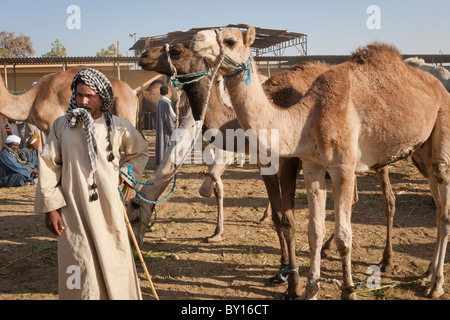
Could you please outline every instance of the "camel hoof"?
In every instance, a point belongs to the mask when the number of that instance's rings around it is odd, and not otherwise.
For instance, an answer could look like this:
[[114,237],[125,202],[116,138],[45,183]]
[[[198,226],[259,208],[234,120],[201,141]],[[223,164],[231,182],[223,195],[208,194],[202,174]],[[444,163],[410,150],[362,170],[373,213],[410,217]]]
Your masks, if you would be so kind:
[[344,291],[346,290],[342,291],[341,296],[341,300],[357,300],[357,297],[355,292],[350,292],[352,293],[346,292]]
[[390,261],[387,262],[383,260],[377,265],[380,267],[380,271],[383,272],[388,272],[394,269],[394,264]]
[[444,294],[445,293],[442,287],[442,286],[433,285],[426,289],[425,294],[426,297],[432,299],[438,298]]
[[222,241],[222,237],[219,235],[213,235],[213,236],[206,238],[206,242],[210,243],[214,242],[218,242]]

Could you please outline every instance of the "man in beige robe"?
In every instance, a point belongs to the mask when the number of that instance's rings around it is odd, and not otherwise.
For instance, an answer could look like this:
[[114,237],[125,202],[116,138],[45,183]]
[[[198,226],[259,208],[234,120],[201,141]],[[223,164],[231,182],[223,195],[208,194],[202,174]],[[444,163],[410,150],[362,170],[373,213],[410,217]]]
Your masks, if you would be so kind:
[[[88,111],[91,117],[84,123],[80,121],[68,125],[69,115],[58,118],[54,123],[42,152],[39,167],[40,173],[36,192],[35,213],[46,213],[46,226],[58,236],[58,255],[59,295],[60,299],[142,299],[139,283],[126,228],[122,203],[118,189],[119,181],[119,167],[125,172],[128,165],[133,165],[135,179],[140,178],[148,159],[148,144],[131,124],[126,120],[109,114],[107,118],[105,105],[112,102],[105,103],[105,90],[96,88],[95,84],[75,83],[75,78],[72,86],[73,97],[68,114],[75,115],[74,109],[86,118],[86,114],[81,108]],[[87,136],[87,127],[94,133],[95,144]],[[99,76],[88,68],[86,78]],[[95,98],[100,98],[101,109],[99,113],[95,103]],[[125,155],[123,164],[119,163],[121,153]],[[96,160],[90,152],[91,149],[96,151]]]

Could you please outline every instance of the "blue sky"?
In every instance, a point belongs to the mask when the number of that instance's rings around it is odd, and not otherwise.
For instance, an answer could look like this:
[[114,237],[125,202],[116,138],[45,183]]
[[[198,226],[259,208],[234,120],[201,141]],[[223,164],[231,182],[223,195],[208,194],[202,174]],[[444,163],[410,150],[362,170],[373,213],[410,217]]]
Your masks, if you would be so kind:
[[[135,1],[99,0],[17,0],[13,1],[2,1],[2,17],[0,21],[0,30],[25,34],[30,36],[36,52],[35,56],[40,56],[50,50],[52,42],[58,39],[66,47],[68,56],[93,56],[101,49],[119,41],[121,54],[132,56],[133,52],[128,50],[133,44],[133,38],[128,34],[136,32],[138,37],[162,35],[172,31],[185,30],[195,27],[220,26],[235,23],[245,23],[265,28],[282,29],[292,32],[304,33],[308,35],[308,54],[349,54],[357,48],[376,40],[395,44],[403,54],[424,53],[435,54],[439,53],[450,54],[450,0],[408,1],[393,0],[387,1],[345,0],[341,1],[321,0],[317,1],[287,0],[229,0],[225,1],[209,0],[158,0]],[[365,22],[372,16],[365,11],[371,5],[377,5],[380,9],[380,29],[369,30]],[[66,21],[72,15],[67,13],[67,8],[71,5],[77,5],[80,9],[80,29],[67,29]],[[295,55],[296,51],[289,50],[284,54]]]

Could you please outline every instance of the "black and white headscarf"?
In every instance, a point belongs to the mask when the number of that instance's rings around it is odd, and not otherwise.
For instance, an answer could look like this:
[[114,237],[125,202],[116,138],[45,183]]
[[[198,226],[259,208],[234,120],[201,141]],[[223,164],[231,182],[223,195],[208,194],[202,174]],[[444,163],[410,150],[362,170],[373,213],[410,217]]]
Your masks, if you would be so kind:
[[[76,87],[79,82],[83,83],[87,85],[101,97],[102,101],[101,111],[102,111],[106,121],[108,136],[107,134],[108,143],[107,152],[109,150],[108,161],[112,161],[114,158],[111,139],[112,127],[112,116],[109,110],[114,106],[114,96],[111,84],[107,77],[102,73],[97,70],[90,68],[85,68],[77,73],[74,78],[71,85],[72,95],[69,107],[66,114],[69,127],[75,127],[80,121],[84,126],[88,148],[88,153],[93,172],[95,173],[97,166],[97,145],[95,133],[94,121],[90,113],[86,109],[78,107],[76,101]],[[91,200],[97,200],[98,197],[95,191],[97,187],[94,180],[92,187],[95,193],[91,196]]]

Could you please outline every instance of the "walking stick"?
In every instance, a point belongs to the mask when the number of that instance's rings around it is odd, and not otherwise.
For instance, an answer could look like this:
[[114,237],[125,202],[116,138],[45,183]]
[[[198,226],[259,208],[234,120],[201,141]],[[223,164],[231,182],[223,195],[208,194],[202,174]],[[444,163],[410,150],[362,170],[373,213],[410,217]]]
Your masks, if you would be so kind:
[[124,205],[123,207],[124,214],[125,218],[125,221],[133,241],[135,247],[137,251],[139,258],[144,270],[146,276],[150,284],[151,289],[156,300],[160,300],[157,294],[151,279],[151,277],[149,273],[142,255],[135,236],[133,231],[126,211],[126,207]]

